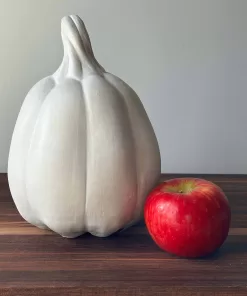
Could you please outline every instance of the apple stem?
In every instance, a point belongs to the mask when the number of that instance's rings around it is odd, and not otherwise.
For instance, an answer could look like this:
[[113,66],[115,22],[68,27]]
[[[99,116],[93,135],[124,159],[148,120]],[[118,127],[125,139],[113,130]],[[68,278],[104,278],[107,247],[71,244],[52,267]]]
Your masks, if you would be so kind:
[[179,193],[183,193],[183,191],[181,190],[179,190]]

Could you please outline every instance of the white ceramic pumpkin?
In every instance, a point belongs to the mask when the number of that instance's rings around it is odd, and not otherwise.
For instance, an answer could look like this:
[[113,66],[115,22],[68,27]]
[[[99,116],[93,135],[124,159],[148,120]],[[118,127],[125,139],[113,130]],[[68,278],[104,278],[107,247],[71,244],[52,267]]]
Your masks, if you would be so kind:
[[107,236],[138,221],[142,216],[144,202],[148,193],[157,182],[160,176],[160,155],[156,136],[142,104],[135,92],[119,78],[106,72],[98,63],[93,54],[88,34],[82,21],[78,16],[73,15],[62,18],[61,31],[64,48],[64,57],[60,67],[54,74],[39,81],[28,93],[20,111],[13,134],[9,153],[8,174],[10,189],[18,211],[26,221],[41,228],[47,228],[65,237],[76,237],[86,232],[99,236]]

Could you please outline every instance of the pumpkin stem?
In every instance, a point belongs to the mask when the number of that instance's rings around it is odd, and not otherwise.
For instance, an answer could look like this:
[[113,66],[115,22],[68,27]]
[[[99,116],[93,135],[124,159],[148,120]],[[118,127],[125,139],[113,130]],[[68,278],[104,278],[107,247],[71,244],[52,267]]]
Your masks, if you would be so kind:
[[61,75],[67,72],[67,75],[80,79],[85,75],[96,73],[100,74],[105,71],[99,64],[95,58],[93,53],[91,44],[90,39],[84,24],[80,17],[75,15],[71,15],[63,18],[61,22],[61,32],[64,48],[64,58],[62,63],[58,71]]

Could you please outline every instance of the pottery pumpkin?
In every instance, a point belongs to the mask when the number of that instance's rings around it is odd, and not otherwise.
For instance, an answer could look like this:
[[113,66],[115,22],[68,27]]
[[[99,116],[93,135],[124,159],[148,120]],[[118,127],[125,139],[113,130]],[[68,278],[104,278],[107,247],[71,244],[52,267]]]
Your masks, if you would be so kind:
[[49,229],[65,237],[72,238],[88,232],[96,236],[105,237],[138,221],[142,216],[144,203],[148,193],[158,181],[160,174],[160,155],[157,140],[150,121],[138,96],[125,82],[104,70],[95,59],[88,34],[82,21],[78,16],[72,15],[63,18],[61,22],[61,32],[64,49],[64,56],[61,65],[53,75],[46,77],[33,86],[26,96],[17,119],[11,142],[8,166],[8,180],[13,199],[19,212],[26,221],[38,227]]

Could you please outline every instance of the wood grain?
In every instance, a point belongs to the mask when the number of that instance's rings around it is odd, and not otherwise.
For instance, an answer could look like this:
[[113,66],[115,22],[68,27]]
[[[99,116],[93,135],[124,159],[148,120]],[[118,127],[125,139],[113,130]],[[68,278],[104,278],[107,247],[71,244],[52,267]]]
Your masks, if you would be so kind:
[[[26,223],[19,215],[12,201],[8,186],[6,174],[0,174],[0,295],[10,296],[35,295],[69,295],[73,296],[82,295],[148,295],[152,296],[159,295],[222,295],[247,295],[247,176],[225,175],[194,175],[192,176],[211,180],[223,189],[229,199],[232,210],[232,220],[231,229],[227,240],[220,250],[207,258],[190,260],[178,258],[160,250],[153,242],[147,232],[143,221],[127,230],[107,238],[97,238],[90,235],[85,235],[76,239],[65,239],[49,231],[41,230]],[[162,180],[178,177],[181,175],[163,175]]]

